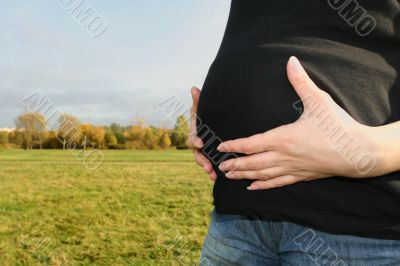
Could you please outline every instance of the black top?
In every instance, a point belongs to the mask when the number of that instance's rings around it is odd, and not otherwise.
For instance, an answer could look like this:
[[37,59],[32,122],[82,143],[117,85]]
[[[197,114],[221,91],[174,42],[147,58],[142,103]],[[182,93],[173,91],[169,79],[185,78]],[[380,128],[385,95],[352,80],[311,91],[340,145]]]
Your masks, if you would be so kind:
[[[198,126],[199,134],[206,143],[205,154],[211,158],[218,154],[215,149],[220,141],[245,137],[296,121],[301,114],[292,106],[299,98],[287,80],[286,65],[289,57],[293,55],[298,57],[307,71],[320,88],[328,92],[338,104],[360,123],[371,126],[379,126],[400,120],[400,2],[396,0],[352,0],[348,1],[312,0],[233,0],[229,19],[223,41],[217,56],[210,69],[203,88],[199,104],[198,115],[201,121]],[[217,163],[213,165],[218,175],[214,188],[214,203],[217,213],[253,216],[263,219],[293,222],[336,234],[346,234],[385,239],[400,239],[400,172],[370,179],[355,179],[337,177],[309,182],[303,182],[281,188],[259,191],[247,191],[246,187],[252,182],[245,180],[229,180],[218,170]],[[204,135],[206,127],[211,130]]]

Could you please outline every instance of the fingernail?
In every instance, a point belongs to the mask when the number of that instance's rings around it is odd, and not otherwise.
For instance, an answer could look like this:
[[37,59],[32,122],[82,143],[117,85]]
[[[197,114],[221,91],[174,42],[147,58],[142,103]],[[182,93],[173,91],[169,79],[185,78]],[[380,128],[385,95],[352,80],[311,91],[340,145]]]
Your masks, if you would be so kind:
[[251,191],[255,190],[253,187],[249,186],[248,185],[247,190]]
[[231,172],[228,172],[225,176],[229,178],[233,178],[234,176],[235,175]]
[[226,163],[222,163],[219,165],[219,169],[222,171],[223,171],[227,170],[225,169],[226,167]]
[[293,72],[298,72],[302,70],[302,66],[299,60],[294,56],[292,56],[292,58],[291,56],[289,60],[290,62],[290,67]]
[[226,148],[226,144],[225,146],[223,143],[221,144],[217,147],[217,150],[221,152],[225,152],[227,147]]

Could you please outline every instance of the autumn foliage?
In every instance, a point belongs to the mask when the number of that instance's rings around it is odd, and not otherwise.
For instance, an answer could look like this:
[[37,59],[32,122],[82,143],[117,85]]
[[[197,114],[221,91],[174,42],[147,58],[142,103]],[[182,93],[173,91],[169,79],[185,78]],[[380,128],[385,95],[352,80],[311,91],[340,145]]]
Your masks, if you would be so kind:
[[189,128],[188,123],[183,116],[178,117],[175,127],[171,129],[146,126],[143,121],[137,122],[132,125],[124,126],[114,123],[108,126],[93,125],[86,123],[81,123],[78,118],[68,114],[64,114],[59,117],[57,126],[50,129],[44,116],[39,113],[28,112],[19,116],[16,120],[16,128],[11,131],[0,131],[0,147],[18,147],[26,149],[133,149],[167,149],[173,147],[181,149],[187,148],[187,143],[189,132]]

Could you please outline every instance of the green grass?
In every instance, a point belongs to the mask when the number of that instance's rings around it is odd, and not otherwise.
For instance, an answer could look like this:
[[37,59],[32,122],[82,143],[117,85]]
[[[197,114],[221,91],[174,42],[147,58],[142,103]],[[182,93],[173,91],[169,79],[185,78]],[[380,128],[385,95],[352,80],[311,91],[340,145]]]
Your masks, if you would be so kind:
[[195,265],[199,258],[202,242],[206,233],[212,206],[211,189],[212,185],[205,174],[194,164],[191,151],[104,151],[104,162],[94,171],[89,170],[69,151],[46,151],[0,150],[0,265],[190,265]]

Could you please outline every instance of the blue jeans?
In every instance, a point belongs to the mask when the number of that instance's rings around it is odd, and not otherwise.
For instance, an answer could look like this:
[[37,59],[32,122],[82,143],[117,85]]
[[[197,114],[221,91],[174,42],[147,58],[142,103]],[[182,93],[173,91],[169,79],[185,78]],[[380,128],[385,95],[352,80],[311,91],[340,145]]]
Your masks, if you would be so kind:
[[277,222],[254,220],[238,215],[219,215],[214,210],[208,233],[204,243],[200,265],[205,266],[243,265],[247,266],[258,265],[289,265],[293,266],[324,265],[345,266],[349,265],[372,266],[387,265],[400,266],[400,241],[394,240],[382,240],[346,235],[334,235],[288,222]]

